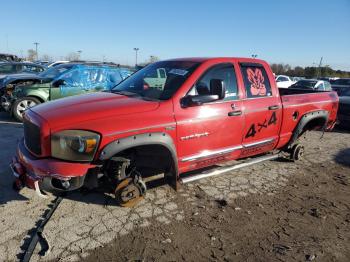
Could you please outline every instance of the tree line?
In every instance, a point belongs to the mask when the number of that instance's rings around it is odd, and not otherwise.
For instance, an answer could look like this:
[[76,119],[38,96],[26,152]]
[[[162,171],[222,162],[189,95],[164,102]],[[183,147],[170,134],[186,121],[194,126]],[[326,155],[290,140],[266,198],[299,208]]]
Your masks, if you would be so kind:
[[319,77],[336,77],[345,78],[350,77],[350,72],[339,70],[335,70],[328,66],[314,67],[302,67],[300,66],[292,67],[288,64],[277,64],[275,63],[270,65],[272,69],[273,72],[277,75],[286,75],[296,77],[316,78]]

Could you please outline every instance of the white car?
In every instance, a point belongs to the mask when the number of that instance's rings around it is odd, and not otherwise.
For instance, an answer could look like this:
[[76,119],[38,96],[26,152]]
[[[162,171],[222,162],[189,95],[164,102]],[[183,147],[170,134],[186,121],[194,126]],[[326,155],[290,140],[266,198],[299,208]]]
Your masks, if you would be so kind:
[[277,87],[280,88],[288,88],[293,84],[296,82],[292,80],[289,76],[283,75],[279,75],[277,76],[276,77]]
[[61,64],[68,63],[70,62],[68,61],[56,61],[48,65],[48,67],[54,67]]

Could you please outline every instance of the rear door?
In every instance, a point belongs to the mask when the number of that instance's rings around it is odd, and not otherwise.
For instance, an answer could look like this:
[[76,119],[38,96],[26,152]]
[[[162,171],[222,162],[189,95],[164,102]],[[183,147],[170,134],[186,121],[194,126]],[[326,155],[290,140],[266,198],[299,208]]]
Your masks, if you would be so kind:
[[242,74],[245,93],[245,100],[244,98],[243,103],[245,118],[245,124],[243,134],[243,148],[241,156],[242,157],[259,154],[270,150],[274,148],[278,141],[280,128],[282,121],[282,106],[277,89],[274,85],[272,72],[267,73],[263,65],[258,63],[240,63],[240,69]]

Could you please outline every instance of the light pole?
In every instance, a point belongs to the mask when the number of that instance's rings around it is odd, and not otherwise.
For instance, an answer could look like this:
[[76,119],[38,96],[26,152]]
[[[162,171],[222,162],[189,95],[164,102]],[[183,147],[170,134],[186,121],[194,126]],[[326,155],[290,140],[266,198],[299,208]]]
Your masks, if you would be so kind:
[[137,67],[137,61],[139,48],[133,48],[133,49],[135,52],[135,67]]
[[36,42],[32,43],[35,45],[36,55],[36,60],[38,60],[38,45],[41,43]]
[[81,56],[82,50],[78,50],[77,52],[79,55],[78,61],[79,60],[81,60]]

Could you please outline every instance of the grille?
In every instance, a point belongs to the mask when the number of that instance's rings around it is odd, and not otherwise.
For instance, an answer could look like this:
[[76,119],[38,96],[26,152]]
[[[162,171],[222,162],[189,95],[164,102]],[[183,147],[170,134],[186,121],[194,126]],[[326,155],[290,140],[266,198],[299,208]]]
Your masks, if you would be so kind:
[[40,128],[36,125],[30,122],[24,118],[24,136],[25,144],[28,150],[32,152],[37,155],[40,155],[41,153],[40,133]]

